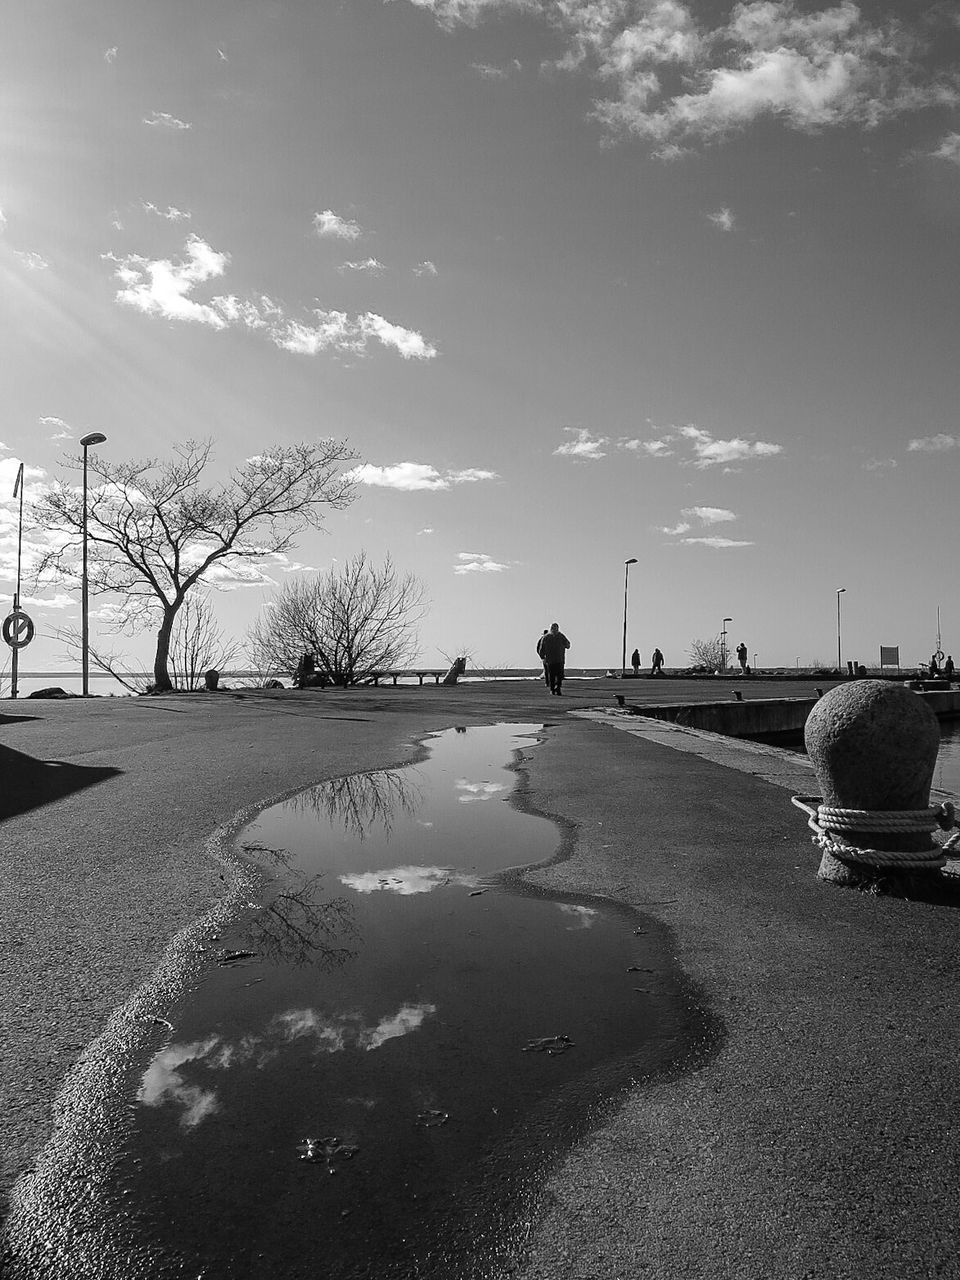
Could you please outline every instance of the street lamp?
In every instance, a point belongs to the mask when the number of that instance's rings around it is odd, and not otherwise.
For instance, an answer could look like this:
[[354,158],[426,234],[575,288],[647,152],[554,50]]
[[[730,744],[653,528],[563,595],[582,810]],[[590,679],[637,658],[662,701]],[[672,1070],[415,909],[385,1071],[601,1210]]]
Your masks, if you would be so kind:
[[722,619],[721,642],[721,674],[725,673],[726,661],[726,638],[727,632],[726,627],[726,623],[733,620],[730,616]]
[[625,560],[624,601],[623,630],[622,662],[621,667],[621,678],[625,676],[626,662],[627,634],[627,612],[628,582],[629,566],[638,562],[636,557]]
[[87,571],[88,507],[88,448],[106,442],[106,436],[99,432],[93,432],[81,438],[80,443],[83,448],[83,500],[82,525],[82,696],[89,696],[89,652],[88,617],[88,575]]
[[837,665],[838,674],[842,672],[841,640],[841,603],[840,598],[841,594],[845,592],[846,588],[839,588],[837,591]]

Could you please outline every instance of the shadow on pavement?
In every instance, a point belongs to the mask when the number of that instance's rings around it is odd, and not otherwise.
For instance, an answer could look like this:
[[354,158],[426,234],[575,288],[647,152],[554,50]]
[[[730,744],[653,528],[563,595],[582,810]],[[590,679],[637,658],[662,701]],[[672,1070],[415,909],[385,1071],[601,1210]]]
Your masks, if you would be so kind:
[[0,821],[45,805],[81,789],[94,785],[123,772],[117,768],[81,766],[52,761],[39,760],[4,746],[0,746]]
[[4,725],[27,722],[37,719],[36,716],[23,715],[0,713],[0,725]]

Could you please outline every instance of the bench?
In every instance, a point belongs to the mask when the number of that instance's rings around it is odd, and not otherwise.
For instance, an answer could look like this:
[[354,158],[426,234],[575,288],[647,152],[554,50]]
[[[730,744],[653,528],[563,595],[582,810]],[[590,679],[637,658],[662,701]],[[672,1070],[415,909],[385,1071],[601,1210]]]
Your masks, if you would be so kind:
[[420,687],[422,687],[424,679],[429,676],[434,678],[435,684],[439,685],[441,679],[447,674],[446,670],[429,669],[431,670],[400,670],[371,672],[368,677],[374,686],[379,686],[380,680],[390,678],[394,687],[399,679],[416,676]]

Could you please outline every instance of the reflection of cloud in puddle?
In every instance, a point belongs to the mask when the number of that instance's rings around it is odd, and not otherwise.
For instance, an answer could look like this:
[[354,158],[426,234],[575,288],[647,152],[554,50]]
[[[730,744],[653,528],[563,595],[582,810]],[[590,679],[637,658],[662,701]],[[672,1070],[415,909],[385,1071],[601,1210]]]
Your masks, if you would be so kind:
[[456,779],[455,785],[457,790],[463,793],[458,797],[459,803],[469,803],[493,798],[510,789],[506,784],[485,781],[481,782],[471,782],[464,778]]
[[376,1025],[365,1024],[360,1013],[327,1016],[313,1009],[291,1009],[273,1019],[269,1028],[288,1042],[308,1037],[315,1038],[318,1053],[335,1053],[350,1047],[367,1050],[379,1048],[385,1042],[408,1034],[418,1029],[426,1017],[436,1012],[436,1006],[428,1003],[402,1005],[395,1014],[383,1017]]
[[208,1116],[220,1109],[215,1091],[202,1089],[194,1085],[187,1085],[177,1069],[186,1063],[206,1058],[220,1043],[218,1036],[205,1041],[171,1046],[157,1055],[143,1075],[137,1099],[147,1106],[158,1107],[169,1101],[182,1109],[179,1123],[182,1128],[190,1129],[196,1127]]
[[436,888],[451,884],[473,887],[478,883],[477,877],[454,869],[434,866],[402,866],[378,871],[343,875],[339,877],[340,882],[359,893],[367,894],[379,891],[388,891],[404,896],[429,892]]
[[600,913],[597,909],[569,904],[557,904],[560,911],[575,918],[575,923],[568,926],[568,930],[573,930],[590,928],[596,921]]

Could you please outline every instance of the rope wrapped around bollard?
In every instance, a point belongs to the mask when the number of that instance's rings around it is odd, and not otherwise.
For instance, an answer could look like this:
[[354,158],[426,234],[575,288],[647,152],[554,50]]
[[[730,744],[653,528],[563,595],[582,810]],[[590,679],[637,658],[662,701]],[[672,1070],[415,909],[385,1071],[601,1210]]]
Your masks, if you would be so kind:
[[843,861],[896,870],[922,869],[931,870],[944,867],[948,856],[960,843],[960,828],[941,845],[933,845],[929,851],[910,851],[880,850],[846,844],[841,837],[844,832],[883,834],[932,832],[938,829],[949,831],[958,827],[953,803],[948,801],[924,809],[906,810],[878,810],[850,809],[826,805],[816,796],[792,796],[792,804],[808,813],[808,825],[814,833],[813,842],[823,851]]

